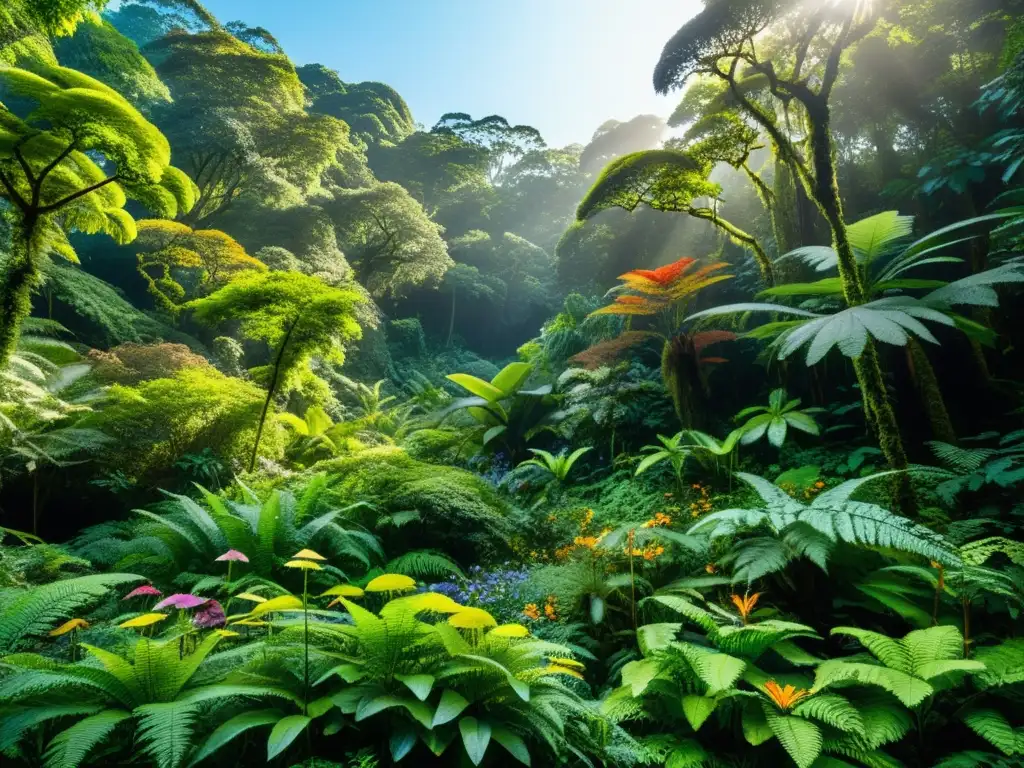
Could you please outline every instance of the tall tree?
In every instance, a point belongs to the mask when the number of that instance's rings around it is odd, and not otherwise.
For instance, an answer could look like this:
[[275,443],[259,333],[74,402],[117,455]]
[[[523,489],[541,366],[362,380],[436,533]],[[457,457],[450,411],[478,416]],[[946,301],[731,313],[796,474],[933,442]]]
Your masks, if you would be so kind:
[[266,343],[271,350],[272,358],[269,364],[253,371],[265,384],[267,392],[260,415],[249,465],[250,472],[254,469],[267,414],[275,396],[289,385],[315,355],[338,365],[344,362],[344,344],[361,338],[361,329],[356,320],[356,308],[363,298],[353,289],[331,287],[314,277],[288,272],[252,273],[241,277],[208,296],[189,303],[197,321],[212,326],[229,320],[240,321],[240,332],[244,337]]
[[199,201],[185,220],[187,224],[209,226],[246,195],[257,197],[264,205],[295,205],[319,185],[324,172],[336,161],[339,150],[350,149],[346,124],[326,115],[310,115],[305,110],[305,92],[292,63],[284,54],[266,53],[220,29],[194,34],[176,31],[147,46],[144,53],[155,63],[157,73],[170,89],[174,102],[155,111],[153,116],[183,159],[183,167],[200,187]]
[[[726,84],[738,110],[768,136],[822,214],[831,232],[845,301],[851,308],[868,300],[850,241],[839,189],[831,120],[831,98],[841,73],[844,54],[871,33],[890,0],[867,3],[820,0],[802,4],[793,0],[707,0],[704,10],[684,25],[666,44],[654,73],[655,90],[663,94],[681,86],[694,76],[711,76]],[[891,466],[905,469],[908,461],[875,347],[870,341],[853,363],[870,423]],[[762,34],[773,24],[786,29],[790,46],[764,46]],[[787,107],[782,117],[756,97],[762,91]]]
[[165,137],[119,94],[95,80],[74,70],[37,63],[32,71],[0,65],[0,92],[6,105],[0,109],[0,195],[13,206],[17,233],[0,282],[0,364],[5,363],[14,348],[21,321],[30,311],[30,296],[50,250],[72,261],[76,258],[65,234],[73,229],[87,233],[105,232],[122,244],[136,237],[135,219],[123,208],[129,196],[159,215],[171,217],[190,209],[194,201],[194,184],[180,171],[170,165],[170,147]]
[[195,230],[182,223],[160,219],[138,221],[138,236],[133,245],[137,252],[138,272],[145,279],[151,294],[159,306],[173,314],[177,313],[184,301],[211,292],[244,271],[264,271],[267,267],[251,255],[233,238],[220,230]]
[[466,113],[446,113],[432,129],[433,133],[454,135],[471,144],[481,147],[486,151],[488,159],[488,179],[492,185],[501,183],[505,169],[529,151],[544,148],[546,145],[539,131],[531,126],[523,125],[512,125],[502,116],[492,115],[476,120]]
[[664,118],[653,115],[639,115],[625,122],[614,120],[605,121],[595,132],[590,141],[582,150],[579,161],[582,172],[588,175],[596,173],[608,163],[620,156],[657,147],[661,142],[666,126]]
[[422,207],[400,185],[393,183],[380,183],[368,188],[337,191],[333,201],[323,203],[335,226],[339,243],[360,282],[376,297],[399,296],[410,287],[426,283],[437,283],[452,263],[438,226],[427,217]]

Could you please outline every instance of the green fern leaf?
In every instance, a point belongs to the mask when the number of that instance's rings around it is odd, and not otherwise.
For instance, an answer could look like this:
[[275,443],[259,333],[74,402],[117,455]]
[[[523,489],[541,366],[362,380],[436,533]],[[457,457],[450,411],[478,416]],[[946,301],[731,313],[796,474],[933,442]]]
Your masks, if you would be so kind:
[[815,724],[796,716],[780,714],[774,707],[765,704],[764,712],[768,725],[787,752],[799,768],[809,768],[819,757],[822,747],[822,732]]
[[0,620],[0,652],[6,653],[14,650],[18,642],[27,636],[43,634],[64,621],[80,613],[85,607],[107,595],[111,588],[138,581],[143,581],[143,577],[128,573],[110,573],[85,576],[58,581],[32,588],[5,605]]
[[88,717],[69,727],[54,737],[47,747],[44,757],[46,768],[77,768],[85,763],[89,752],[105,740],[120,723],[131,718],[132,714],[124,710],[110,709]]
[[864,735],[864,726],[863,721],[855,706],[849,701],[843,697],[835,694],[818,694],[799,702],[793,710],[793,714],[802,717],[817,720],[841,731],[860,735]]
[[979,736],[987,741],[1008,756],[1014,756],[1019,750],[1017,742],[1018,738],[1013,727],[1001,713],[995,710],[986,708],[972,708],[962,715],[963,722]]
[[133,711],[138,720],[138,737],[144,752],[158,768],[179,768],[191,750],[194,739],[194,733],[198,712],[198,706],[177,702],[163,702],[143,705]]

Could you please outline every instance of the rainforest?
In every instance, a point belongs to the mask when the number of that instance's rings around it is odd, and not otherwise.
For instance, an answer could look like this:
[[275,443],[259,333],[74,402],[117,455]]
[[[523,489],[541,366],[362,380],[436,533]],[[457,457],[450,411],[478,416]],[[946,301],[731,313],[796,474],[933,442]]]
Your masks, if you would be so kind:
[[[293,0],[282,16],[278,3],[186,0],[2,0],[0,21],[0,764],[13,768],[150,767],[384,768],[391,766],[630,768],[1013,768],[1024,755],[1024,0],[697,0],[582,3],[578,24],[608,22],[614,36],[562,30],[564,64],[588,51],[628,75],[534,76],[545,30],[571,16],[561,4]],[[522,66],[499,68],[443,41],[434,60],[404,51],[403,16],[464,17],[499,11],[538,30],[537,40],[494,22],[483,47],[516,46]],[[396,27],[391,43],[344,51],[373,32],[367,14]],[[514,106],[495,114],[470,92],[471,79]],[[389,72],[405,60],[405,90],[352,72]],[[633,103],[667,104],[662,113],[621,114]],[[277,7],[281,31],[259,25]]]

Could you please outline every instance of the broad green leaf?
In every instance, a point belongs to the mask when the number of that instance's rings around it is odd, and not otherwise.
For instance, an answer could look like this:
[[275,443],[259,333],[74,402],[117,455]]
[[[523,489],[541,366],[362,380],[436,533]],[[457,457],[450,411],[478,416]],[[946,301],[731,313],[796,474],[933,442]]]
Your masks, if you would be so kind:
[[467,754],[474,765],[480,765],[483,759],[491,739],[491,727],[488,723],[480,721],[472,717],[464,717],[459,720],[459,730],[462,737],[464,747]]
[[464,388],[472,394],[482,398],[490,403],[496,402],[507,396],[503,390],[484,380],[469,374],[457,373],[448,375],[446,378]]
[[492,738],[512,755],[516,759],[524,765],[531,766],[531,759],[526,742],[520,736],[501,726],[494,726],[492,729]]
[[501,370],[491,381],[491,385],[505,396],[509,396],[517,392],[525,383],[534,368],[531,364],[520,362],[513,362]]
[[716,699],[711,697],[696,695],[687,695],[683,696],[681,704],[683,713],[692,728],[697,731],[701,726],[714,711],[718,703]]
[[428,727],[434,728],[454,720],[465,708],[469,706],[469,701],[456,691],[449,689],[445,689],[442,694],[437,709],[434,714],[431,725]]
[[279,722],[282,718],[282,713],[277,710],[257,710],[244,712],[226,721],[219,726],[208,736],[192,759],[190,765],[194,766],[240,735],[253,728],[268,725]]
[[435,681],[434,676],[427,674],[421,674],[409,675],[395,674],[395,678],[406,685],[420,701],[425,701],[429,695]]
[[393,761],[398,763],[410,752],[415,745],[417,740],[417,736],[416,732],[412,726],[405,722],[398,722],[393,725],[389,740],[389,746]]
[[292,743],[307,727],[311,721],[309,717],[301,715],[290,715],[279,720],[272,730],[268,739],[268,760],[272,760],[289,747]]

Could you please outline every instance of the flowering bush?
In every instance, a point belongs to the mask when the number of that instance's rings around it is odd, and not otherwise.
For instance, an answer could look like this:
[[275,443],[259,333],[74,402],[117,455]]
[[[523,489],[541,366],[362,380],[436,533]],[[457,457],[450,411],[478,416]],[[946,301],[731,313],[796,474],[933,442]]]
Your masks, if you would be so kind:
[[453,577],[445,581],[429,585],[426,590],[445,595],[464,605],[484,608],[493,615],[501,623],[516,622],[522,617],[524,601],[530,596],[526,594],[526,584],[529,574],[525,567],[516,568],[506,565],[492,570],[486,570],[479,566],[470,567],[466,578]]

